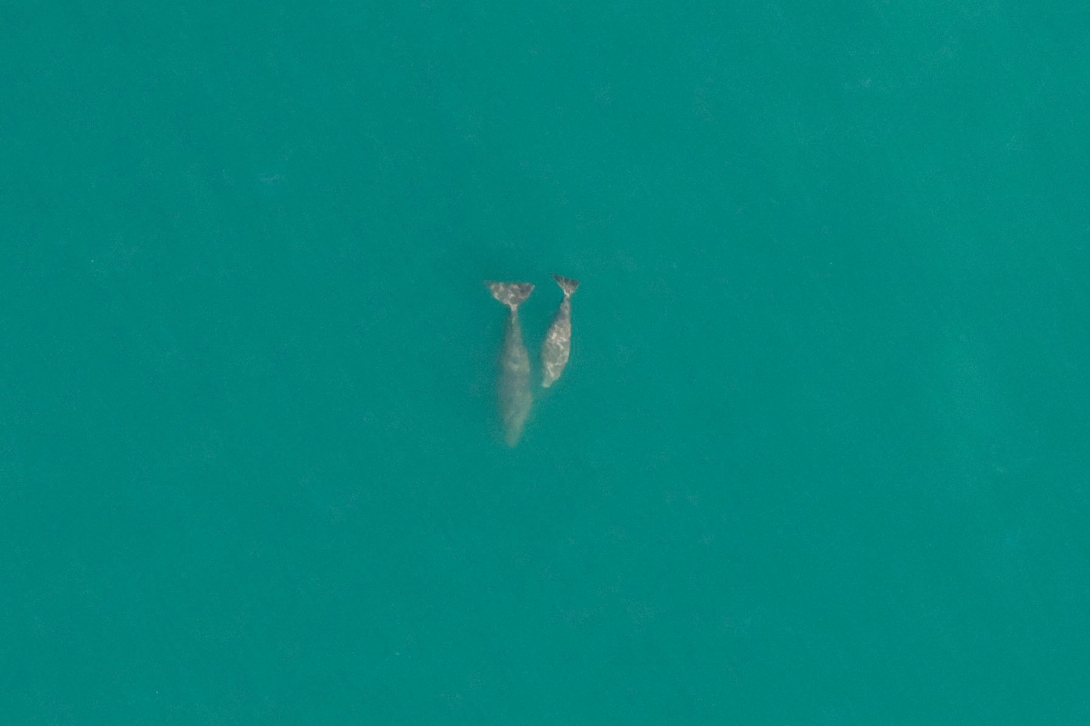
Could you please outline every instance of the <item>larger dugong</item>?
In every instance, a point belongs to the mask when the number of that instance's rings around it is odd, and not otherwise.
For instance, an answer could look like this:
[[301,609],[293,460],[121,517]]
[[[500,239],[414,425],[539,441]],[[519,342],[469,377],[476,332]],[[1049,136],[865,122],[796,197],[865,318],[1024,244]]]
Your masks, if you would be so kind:
[[571,297],[580,284],[578,280],[563,277],[553,274],[554,278],[563,291],[563,299],[554,317],[542,346],[541,356],[543,365],[542,386],[548,388],[559,378],[569,358],[571,341]]
[[528,298],[535,286],[529,283],[510,283],[488,282],[487,285],[495,299],[508,306],[510,313],[507,320],[504,345],[500,360],[499,405],[504,424],[506,444],[512,447],[518,443],[533,401],[530,385],[530,363],[527,349],[523,343],[518,314],[518,306]]

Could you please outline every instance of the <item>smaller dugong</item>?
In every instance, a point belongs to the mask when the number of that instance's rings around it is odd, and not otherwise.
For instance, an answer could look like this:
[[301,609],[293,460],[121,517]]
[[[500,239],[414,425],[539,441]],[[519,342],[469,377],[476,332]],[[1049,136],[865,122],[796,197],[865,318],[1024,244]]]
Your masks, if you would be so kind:
[[580,284],[578,280],[563,277],[553,274],[554,278],[563,291],[564,296],[549,328],[542,346],[541,356],[543,365],[542,386],[548,388],[559,378],[570,356],[571,334],[571,297]]

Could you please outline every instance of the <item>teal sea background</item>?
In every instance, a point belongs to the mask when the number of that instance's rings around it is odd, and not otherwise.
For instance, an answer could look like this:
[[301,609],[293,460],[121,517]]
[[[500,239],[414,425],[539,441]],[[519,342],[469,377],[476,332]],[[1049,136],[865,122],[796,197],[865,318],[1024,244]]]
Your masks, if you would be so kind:
[[[1090,9],[1079,3],[962,0],[909,2],[300,3],[87,3],[9,3],[0,10],[0,720],[7,724],[1085,724],[1090,722],[1090,184]],[[494,391],[505,312],[481,284],[486,278],[537,284],[521,315],[533,362],[560,296],[552,272],[583,281],[573,300],[573,357],[557,386],[540,394],[519,446],[503,445]]]

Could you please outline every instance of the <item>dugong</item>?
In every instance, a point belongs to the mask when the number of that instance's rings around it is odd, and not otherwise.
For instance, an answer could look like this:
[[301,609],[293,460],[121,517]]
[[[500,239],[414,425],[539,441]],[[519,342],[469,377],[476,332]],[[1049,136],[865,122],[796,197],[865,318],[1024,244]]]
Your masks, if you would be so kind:
[[528,298],[535,286],[529,283],[510,283],[488,282],[487,285],[495,299],[508,306],[510,313],[507,320],[504,345],[500,360],[499,405],[505,428],[506,445],[513,447],[518,443],[533,401],[530,385],[530,363],[527,350],[523,343],[518,314],[518,306]]
[[571,339],[571,297],[580,284],[578,280],[552,275],[562,289],[564,296],[549,328],[542,346],[541,356],[543,365],[542,386],[548,388],[559,378],[569,358]]

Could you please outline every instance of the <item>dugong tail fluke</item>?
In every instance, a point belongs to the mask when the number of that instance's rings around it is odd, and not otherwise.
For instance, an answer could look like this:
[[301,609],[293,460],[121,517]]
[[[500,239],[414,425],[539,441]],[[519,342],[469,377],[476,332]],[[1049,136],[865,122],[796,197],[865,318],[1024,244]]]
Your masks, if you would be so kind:
[[500,302],[506,305],[514,312],[522,302],[526,300],[534,289],[534,285],[529,283],[509,283],[489,282],[487,284],[494,298]]
[[543,367],[542,386],[548,388],[559,378],[569,358],[571,338],[571,297],[581,283],[577,280],[553,274],[554,278],[563,291],[564,296],[550,326],[543,343],[541,355]]
[[504,345],[500,360],[499,401],[501,414],[504,422],[506,443],[512,447],[518,443],[533,400],[530,388],[530,363],[528,353],[522,341],[521,328],[517,313],[519,305],[528,298],[535,286],[529,283],[510,283],[488,282],[487,285],[495,299],[508,306],[510,313],[507,320]]
[[573,294],[579,286],[580,282],[572,278],[568,278],[553,274],[553,277],[562,289],[566,298]]

